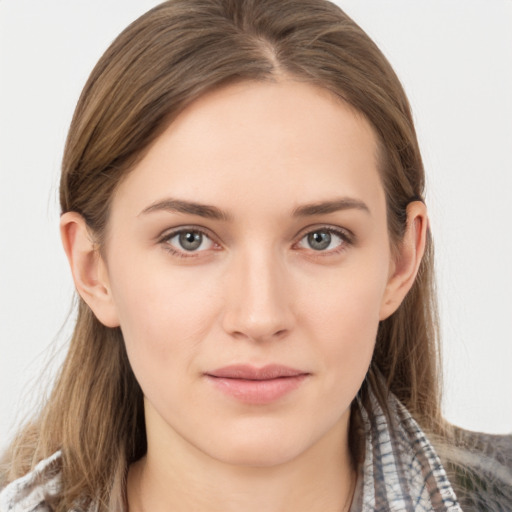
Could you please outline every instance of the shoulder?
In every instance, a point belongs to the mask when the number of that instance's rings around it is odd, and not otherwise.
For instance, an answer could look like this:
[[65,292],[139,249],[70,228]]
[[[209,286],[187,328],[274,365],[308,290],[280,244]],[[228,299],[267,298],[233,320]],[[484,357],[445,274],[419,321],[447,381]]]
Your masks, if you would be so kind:
[[0,512],[50,512],[52,510],[48,504],[48,500],[55,496],[60,492],[61,484],[60,472],[61,456],[60,452],[57,452],[50,457],[39,462],[33,470],[24,476],[10,483],[0,491]]
[[512,510],[512,435],[495,435],[472,432],[460,429],[455,429],[454,446],[449,452],[448,456],[450,472],[452,473],[453,485],[461,503],[463,510],[497,512]]

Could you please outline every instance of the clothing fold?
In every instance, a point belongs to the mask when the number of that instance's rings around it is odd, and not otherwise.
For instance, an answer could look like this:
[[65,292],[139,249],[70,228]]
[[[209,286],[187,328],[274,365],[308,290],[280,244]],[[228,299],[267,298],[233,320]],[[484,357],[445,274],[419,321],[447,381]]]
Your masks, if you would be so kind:
[[388,398],[388,409],[391,417],[387,417],[374,395],[370,394],[371,412],[367,412],[361,404],[360,409],[366,438],[364,462],[359,469],[359,482],[350,512],[462,512],[457,498],[439,458],[425,434],[407,410],[391,392]]

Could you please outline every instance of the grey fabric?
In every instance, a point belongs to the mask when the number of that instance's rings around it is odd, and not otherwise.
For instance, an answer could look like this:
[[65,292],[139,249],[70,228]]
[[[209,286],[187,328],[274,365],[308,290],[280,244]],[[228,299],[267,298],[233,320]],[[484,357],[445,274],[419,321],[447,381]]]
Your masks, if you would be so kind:
[[512,435],[494,435],[471,432],[456,428],[455,435],[455,442],[450,446],[446,446],[446,458],[450,461],[447,465],[447,469],[464,512],[512,512]]
[[50,457],[38,463],[34,470],[21,478],[12,482],[0,492],[0,512],[52,512],[47,503],[47,498],[58,495],[61,485],[61,480],[59,470],[61,459],[61,452],[57,452]]
[[388,419],[375,398],[371,396],[372,408],[372,415],[361,409],[366,438],[365,460],[360,469],[358,486],[350,512],[461,512],[455,493],[447,477],[444,469],[434,449],[417,423],[397,399],[391,394],[389,400],[389,407],[392,419]]

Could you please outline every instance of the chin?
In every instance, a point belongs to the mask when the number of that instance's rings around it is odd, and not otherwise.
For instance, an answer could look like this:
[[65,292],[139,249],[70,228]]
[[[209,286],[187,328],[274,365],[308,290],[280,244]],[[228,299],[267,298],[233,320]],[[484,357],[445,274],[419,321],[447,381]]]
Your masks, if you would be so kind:
[[287,463],[297,458],[303,453],[304,449],[300,447],[285,445],[284,447],[282,442],[270,442],[263,440],[258,441],[260,442],[232,444],[229,449],[215,450],[210,450],[209,456],[216,459],[225,464],[239,467],[256,468],[270,468],[279,466]]
[[318,441],[322,437],[322,433],[309,432],[305,429],[297,429],[297,425],[284,424],[273,421],[257,421],[253,418],[249,423],[245,421],[236,425],[232,425],[225,430],[221,429],[215,437],[215,430],[210,431],[209,441],[202,446],[205,454],[223,463],[235,466],[256,467],[273,467],[285,464],[300,457],[309,451]]

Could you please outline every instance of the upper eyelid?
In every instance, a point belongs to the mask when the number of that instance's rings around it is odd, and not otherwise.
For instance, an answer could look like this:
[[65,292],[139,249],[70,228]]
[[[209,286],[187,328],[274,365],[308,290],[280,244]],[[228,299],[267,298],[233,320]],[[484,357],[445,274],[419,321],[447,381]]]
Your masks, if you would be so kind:
[[157,241],[164,241],[173,237],[180,233],[185,231],[189,231],[198,232],[206,236],[210,239],[216,243],[218,243],[218,237],[214,234],[208,229],[203,227],[191,225],[187,225],[174,228],[169,228],[161,232],[157,237]]
[[318,224],[314,225],[311,225],[301,229],[294,238],[301,240],[305,236],[311,233],[316,231],[320,231],[324,230],[341,236],[351,241],[355,238],[354,233],[350,230],[346,228],[339,226],[335,226],[327,224]]

